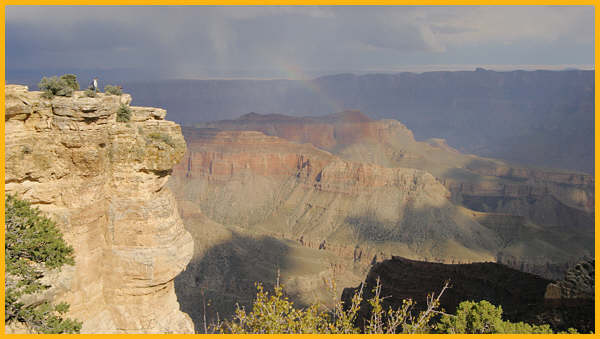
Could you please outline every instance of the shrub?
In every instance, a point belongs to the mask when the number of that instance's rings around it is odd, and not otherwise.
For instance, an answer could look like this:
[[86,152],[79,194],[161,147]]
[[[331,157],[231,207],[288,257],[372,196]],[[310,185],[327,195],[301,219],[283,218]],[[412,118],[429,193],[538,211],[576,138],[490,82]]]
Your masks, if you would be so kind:
[[126,105],[125,104],[121,104],[117,112],[117,116],[116,121],[119,122],[126,122],[130,121],[131,117],[131,112],[130,108]]
[[257,284],[257,297],[253,305],[252,311],[248,313],[242,308],[238,307],[233,319],[218,325],[220,332],[238,334],[259,333],[263,334],[290,333],[355,334],[363,332],[367,334],[420,333],[430,332],[431,328],[430,322],[439,304],[439,299],[447,285],[437,297],[430,295],[426,309],[415,316],[412,312],[413,301],[407,299],[397,311],[390,308],[385,311],[382,305],[381,288],[379,281],[373,290],[374,296],[368,301],[372,308],[370,318],[366,320],[366,327],[361,331],[355,324],[362,299],[362,289],[353,296],[350,306],[344,307],[343,302],[338,302],[332,310],[324,310],[317,304],[313,304],[305,309],[295,308],[293,304],[283,293],[283,288],[277,284],[272,295],[264,291],[262,284]]
[[41,215],[39,211],[28,203],[6,194],[5,199],[5,252],[6,276],[5,297],[5,324],[16,321],[24,323],[31,329],[39,333],[78,333],[81,327],[81,322],[62,317],[68,311],[69,305],[65,303],[54,305],[47,301],[31,305],[24,305],[20,300],[22,296],[42,291],[50,287],[41,284],[39,280],[44,274],[44,269],[57,269],[66,264],[74,265],[73,248],[65,243],[59,230],[53,221]]
[[[425,309],[417,314],[413,314],[414,302],[410,299],[404,300],[402,306],[395,310],[391,308],[384,309],[379,279],[373,291],[374,296],[367,301],[370,307],[363,329],[356,326],[359,315],[360,306],[363,298],[361,289],[352,298],[351,304],[344,308],[343,302],[339,302],[329,311],[316,304],[303,309],[295,307],[284,294],[283,289],[277,284],[272,295],[266,292],[261,284],[257,284],[257,295],[250,313],[238,306],[234,316],[231,320],[211,326],[207,332],[216,332],[238,334],[285,334],[289,333],[354,334],[360,333],[369,334],[391,334],[398,333],[411,334],[434,333],[476,333],[480,334],[489,333],[523,334],[528,333],[553,333],[549,325],[532,325],[521,322],[513,323],[501,319],[502,309],[486,301],[476,302],[467,301],[460,304],[456,315],[448,314],[438,310],[440,298],[448,287],[447,282],[438,295],[429,294]],[[572,328],[567,333],[577,333]],[[439,315],[441,315],[439,322],[435,323]]]
[[[501,305],[497,307],[487,301],[483,300],[478,302],[470,301],[464,301],[459,304],[455,315],[444,314],[436,326],[437,330],[443,333],[460,334],[490,334],[494,333],[501,334],[554,334],[549,325],[533,325],[522,322],[514,323],[502,320],[502,310]],[[576,333],[576,330],[570,328],[567,333]]]
[[104,91],[109,94],[111,95],[115,95],[120,96],[122,93],[122,91],[120,87],[119,86],[107,85],[104,87]]
[[74,90],[68,82],[64,79],[55,76],[48,78],[44,76],[38,84],[39,89],[44,92],[42,95],[44,98],[51,99],[55,96],[72,96]]
[[67,85],[73,89],[75,91],[80,89],[79,83],[77,81],[76,75],[72,74],[65,74],[61,76],[60,79],[65,81]]
[[175,146],[175,144],[170,136],[166,134],[158,132],[153,132],[148,135],[149,138],[166,143],[168,145],[174,148]]
[[88,97],[96,97],[96,92],[93,90],[88,88],[84,91],[84,95]]

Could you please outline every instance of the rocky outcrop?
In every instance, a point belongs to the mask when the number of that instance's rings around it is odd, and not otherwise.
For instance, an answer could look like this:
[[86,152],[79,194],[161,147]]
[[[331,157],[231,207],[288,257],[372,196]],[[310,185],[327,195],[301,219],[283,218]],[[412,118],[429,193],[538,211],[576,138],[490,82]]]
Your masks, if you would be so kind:
[[[594,330],[594,313],[593,302],[579,299],[574,303],[560,303],[548,302],[546,289],[554,285],[549,280],[495,263],[477,263],[454,265],[416,261],[399,257],[395,257],[372,266],[363,284],[355,288],[345,288],[341,300],[348,304],[354,294],[362,287],[364,299],[358,319],[359,326],[369,317],[370,307],[365,299],[373,297],[373,290],[379,279],[381,287],[381,295],[385,296],[384,305],[396,309],[401,307],[404,299],[411,299],[416,302],[416,309],[424,309],[427,304],[427,295],[431,293],[439,293],[445,282],[449,281],[449,287],[440,298],[440,306],[446,312],[454,314],[459,303],[466,300],[477,301],[485,300],[502,307],[504,320],[542,324],[550,324],[555,331],[564,331],[571,327],[578,329],[582,334]],[[589,272],[590,262],[569,272]]]
[[56,97],[51,100],[40,98],[41,92],[29,92],[25,86],[6,85],[5,188],[7,193],[14,194],[30,202],[56,221],[66,240],[75,250],[75,266],[65,270],[53,281],[54,301],[64,301],[70,304],[69,316],[83,322],[82,333],[193,333],[194,329],[190,318],[180,310],[174,291],[173,279],[183,270],[192,257],[193,240],[184,227],[176,207],[176,201],[166,185],[173,166],[180,161],[187,148],[178,124],[163,120],[166,112],[158,108],[131,107],[132,117],[130,122],[116,122],[116,114],[121,104],[129,105],[130,95],[112,96],[100,93],[94,99],[76,91],[72,97]]
[[546,289],[545,298],[548,299],[595,299],[595,260],[588,260],[579,263],[567,270],[563,279],[554,283],[549,284]]

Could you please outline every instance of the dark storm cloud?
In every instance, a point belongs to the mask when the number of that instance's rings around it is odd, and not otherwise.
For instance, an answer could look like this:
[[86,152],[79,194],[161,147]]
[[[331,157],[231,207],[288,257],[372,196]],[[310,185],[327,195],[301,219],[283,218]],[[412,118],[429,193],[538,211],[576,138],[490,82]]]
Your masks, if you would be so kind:
[[[86,69],[103,70],[128,69],[148,77],[265,76],[296,76],[290,70],[312,74],[324,71],[357,71],[373,69],[393,69],[408,65],[437,64],[554,64],[593,63],[593,7],[284,7],[72,7],[8,6],[6,10],[6,59],[7,75],[25,71],[52,69]],[[555,50],[556,54],[542,55],[535,50]],[[500,61],[495,54],[500,50],[503,57]]]

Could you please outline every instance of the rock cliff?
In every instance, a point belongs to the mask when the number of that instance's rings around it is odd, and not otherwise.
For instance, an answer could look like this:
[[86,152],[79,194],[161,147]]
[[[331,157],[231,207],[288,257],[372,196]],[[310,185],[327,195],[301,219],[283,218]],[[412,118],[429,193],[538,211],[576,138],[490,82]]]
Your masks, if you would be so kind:
[[112,96],[100,93],[94,98],[86,97],[83,92],[75,92],[73,97],[56,97],[51,100],[40,98],[41,92],[28,91],[25,86],[6,85],[5,146],[5,191],[29,201],[53,219],[62,231],[65,239],[75,250],[75,266],[64,270],[52,282],[53,299],[70,303],[69,317],[83,321],[82,333],[194,333],[193,323],[187,314],[181,312],[174,290],[174,279],[185,267],[193,254],[193,239],[184,228],[173,197],[166,184],[174,165],[180,161],[187,148],[178,124],[164,120],[165,110],[145,107],[130,107],[132,114],[130,122],[116,122],[116,114],[121,104],[129,105],[130,95]]
[[545,297],[548,299],[595,299],[595,260],[591,259],[579,263],[567,270],[563,279],[549,285],[546,290]]

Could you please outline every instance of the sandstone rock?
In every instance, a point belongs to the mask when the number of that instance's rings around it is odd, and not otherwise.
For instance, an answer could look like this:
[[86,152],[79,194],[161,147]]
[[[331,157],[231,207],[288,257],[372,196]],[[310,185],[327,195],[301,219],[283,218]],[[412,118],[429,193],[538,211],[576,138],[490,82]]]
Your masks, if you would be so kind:
[[88,98],[78,91],[71,97],[56,97],[52,100],[40,99],[40,92],[29,92],[23,86],[6,85],[6,136],[5,188],[7,193],[15,194],[38,207],[55,221],[64,234],[65,240],[74,247],[76,264],[73,269],[63,270],[60,277],[47,277],[56,286],[50,290],[53,300],[69,302],[70,306],[69,316],[83,321],[82,333],[194,333],[193,324],[187,315],[180,312],[172,281],[185,267],[192,257],[193,240],[184,228],[172,194],[165,186],[172,168],[182,157],[186,148],[179,126],[164,119],[165,110],[150,108],[134,108],[134,119],[127,123],[116,123],[116,112],[121,104],[128,104],[131,100],[130,95],[112,96],[100,93],[96,98]]

